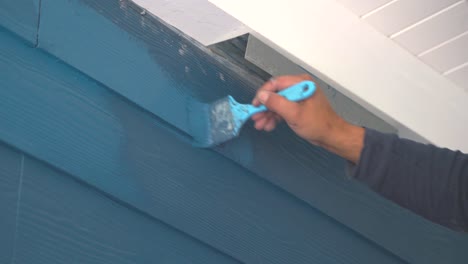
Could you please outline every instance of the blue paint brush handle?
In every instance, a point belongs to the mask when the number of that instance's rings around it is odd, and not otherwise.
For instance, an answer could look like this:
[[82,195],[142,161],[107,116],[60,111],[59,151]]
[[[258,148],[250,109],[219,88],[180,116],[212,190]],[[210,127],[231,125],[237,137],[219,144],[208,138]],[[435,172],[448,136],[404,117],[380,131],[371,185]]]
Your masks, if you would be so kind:
[[[303,81],[287,88],[277,93],[280,95],[284,97],[290,101],[292,101],[296,102],[304,100],[312,96],[316,90],[316,86],[314,82],[310,81]],[[268,110],[265,105],[261,105],[257,107],[253,107],[253,106],[249,108],[249,116],[253,115],[257,113],[263,112]]]

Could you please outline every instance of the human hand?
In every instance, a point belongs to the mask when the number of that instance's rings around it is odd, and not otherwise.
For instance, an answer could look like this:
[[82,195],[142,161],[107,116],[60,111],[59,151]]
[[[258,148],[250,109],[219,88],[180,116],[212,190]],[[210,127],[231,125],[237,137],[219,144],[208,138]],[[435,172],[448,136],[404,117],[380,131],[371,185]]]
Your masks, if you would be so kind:
[[326,143],[326,138],[335,128],[343,123],[342,118],[338,116],[332,108],[320,87],[316,83],[316,92],[309,98],[299,102],[292,102],[277,94],[277,92],[287,88],[302,81],[309,80],[314,81],[311,76],[305,74],[303,75],[292,75],[276,77],[267,82],[259,89],[255,98],[253,99],[252,104],[256,106],[263,104],[269,109],[269,111],[257,114],[252,117],[255,123],[255,128],[259,130],[271,131],[275,128],[277,124],[283,120],[288,124],[293,131],[303,138],[314,144]]
[[311,76],[305,74],[303,75],[292,75],[276,77],[267,82],[258,90],[255,98],[253,99],[252,104],[256,106],[263,104],[268,108],[268,111],[257,114],[251,117],[255,124],[255,128],[259,130],[271,131],[276,127],[278,123],[284,120],[295,133],[309,142],[326,148],[331,151],[345,158],[354,162],[358,161],[363,142],[364,132],[362,128],[349,124],[334,111],[325,95],[321,89],[316,83],[316,92],[309,98],[299,102],[292,102],[277,94],[277,92],[287,88],[302,81],[309,80],[314,81]]

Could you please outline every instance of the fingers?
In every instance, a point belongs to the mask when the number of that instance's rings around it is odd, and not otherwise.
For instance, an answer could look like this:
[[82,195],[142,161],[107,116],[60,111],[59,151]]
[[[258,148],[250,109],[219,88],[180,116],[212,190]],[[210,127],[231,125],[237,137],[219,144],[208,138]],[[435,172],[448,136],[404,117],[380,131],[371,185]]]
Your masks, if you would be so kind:
[[257,92],[257,96],[253,99],[252,104],[255,106],[259,106],[261,103],[258,97],[258,92],[261,91],[277,92],[282,90],[302,81],[307,80],[313,80],[311,76],[306,74],[301,74],[303,75],[288,75],[275,77],[266,82],[259,88]]
[[264,112],[266,113],[261,113],[263,114],[255,120],[254,119],[255,124],[255,128],[259,130],[263,130],[265,127],[265,126],[272,118],[273,113],[271,112]]
[[312,80],[311,76],[310,76],[306,74],[301,74],[303,75],[290,75],[275,77],[274,79],[274,83],[273,83],[275,87],[272,91],[276,92],[282,90],[300,82],[306,80]]
[[267,118],[257,121],[255,124],[255,128],[258,130],[264,130],[268,132],[269,132],[275,129],[276,126],[278,121],[274,118]]
[[269,119],[268,118],[265,118],[261,119],[255,122],[255,128],[258,130],[263,130],[265,126],[265,125]]
[[[269,91],[274,92],[277,90],[276,85],[276,80],[275,78],[271,78],[271,79],[263,84],[258,90],[259,91]],[[253,98],[252,104],[255,106],[259,106],[261,103],[257,96]]]
[[265,131],[269,132],[273,130],[276,126],[276,122],[274,118],[270,118],[272,119],[269,119],[267,123],[265,124],[264,129]]
[[253,106],[258,106],[261,104],[265,104],[270,111],[254,115],[252,119],[255,123],[255,128],[259,130],[272,131],[281,120],[283,117],[289,123],[294,123],[295,119],[298,115],[300,108],[297,103],[291,102],[281,96],[280,96],[275,93],[279,91],[305,80],[313,80],[311,76],[304,74],[302,75],[292,75],[275,77],[266,82],[263,86],[259,88],[255,97],[252,102]]
[[257,121],[263,118],[265,118],[268,112],[262,112],[257,114],[256,114],[252,116],[252,120],[255,121]]
[[289,123],[295,123],[299,115],[301,109],[299,104],[295,102],[290,101],[278,94],[273,92],[265,91],[260,91],[257,96],[260,102],[264,104],[270,111],[274,112],[283,118]]
[[275,113],[271,112],[268,112],[263,115],[259,117],[258,117],[254,120],[255,124],[255,128],[258,130],[272,131],[281,120],[281,117]]

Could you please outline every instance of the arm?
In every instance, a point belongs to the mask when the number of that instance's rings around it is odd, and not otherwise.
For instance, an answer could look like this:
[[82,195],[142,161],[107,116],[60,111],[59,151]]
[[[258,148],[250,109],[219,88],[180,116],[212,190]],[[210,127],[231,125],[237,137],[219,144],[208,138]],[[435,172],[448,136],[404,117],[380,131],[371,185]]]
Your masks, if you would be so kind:
[[265,104],[270,111],[253,116],[256,129],[270,131],[283,119],[290,127],[300,136],[313,144],[318,145],[356,164],[353,170],[353,177],[358,180],[367,184],[374,190],[389,199],[433,221],[457,230],[468,230],[468,155],[399,138],[395,135],[383,134],[370,129],[366,129],[350,124],[336,114],[333,110],[325,96],[319,87],[313,97],[298,103],[290,102],[275,93],[303,80],[313,80],[307,74],[298,76],[281,76],[264,84],[259,90],[253,104],[257,105],[261,103]]
[[367,128],[365,134],[364,146],[361,156],[361,160],[353,170],[352,176],[356,179],[367,184],[376,192],[402,206],[407,208],[432,221],[456,230],[468,231],[468,155],[459,152],[414,142],[409,140],[399,138],[395,135],[381,133]]
[[297,103],[289,101],[277,94],[278,91],[286,88],[304,80],[314,80],[308,75],[298,75],[296,76],[282,76],[272,79],[264,84],[259,90],[252,103],[257,106],[264,103],[270,111],[254,115],[252,118],[254,120],[256,129],[261,130],[269,131],[273,130],[277,123],[283,120],[300,136],[313,144],[318,145],[354,163],[358,162],[361,151],[363,147],[364,137],[364,128],[350,124],[336,114],[320,87],[317,88],[313,96],[306,100]]

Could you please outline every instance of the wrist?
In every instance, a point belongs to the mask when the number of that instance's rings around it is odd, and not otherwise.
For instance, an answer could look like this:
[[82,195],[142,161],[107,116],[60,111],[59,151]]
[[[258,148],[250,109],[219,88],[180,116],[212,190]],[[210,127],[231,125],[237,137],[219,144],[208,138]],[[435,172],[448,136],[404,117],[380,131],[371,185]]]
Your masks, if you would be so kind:
[[326,149],[354,163],[358,163],[362,149],[364,144],[364,140],[365,132],[364,128],[349,123],[340,117],[339,117],[330,128],[329,132],[323,139],[319,144]]
[[344,138],[346,134],[350,129],[350,124],[342,118],[340,116],[336,116],[335,118],[328,122],[327,123],[324,130],[323,135],[316,141],[320,144],[318,145],[329,146],[333,146],[337,144],[339,140],[337,139],[341,139]]

